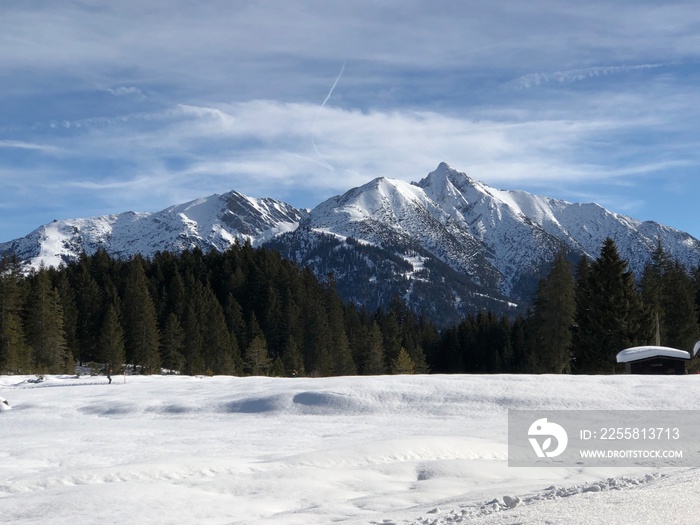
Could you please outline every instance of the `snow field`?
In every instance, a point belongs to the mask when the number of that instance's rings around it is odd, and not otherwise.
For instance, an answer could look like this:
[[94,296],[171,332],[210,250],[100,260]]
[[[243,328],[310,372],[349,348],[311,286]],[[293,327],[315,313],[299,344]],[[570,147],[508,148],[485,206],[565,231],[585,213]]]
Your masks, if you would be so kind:
[[0,415],[0,523],[31,524],[122,523],[128,516],[143,524],[195,523],[228,524],[326,524],[338,521],[351,524],[388,523],[439,525],[451,523],[505,524],[560,523],[657,523],[661,512],[673,511],[673,523],[700,523],[700,513],[695,513],[698,489],[695,469],[508,468],[507,463],[507,409],[696,409],[700,379],[694,376],[493,376],[400,376],[306,379],[158,376],[115,378],[111,386],[101,377],[50,376],[42,383],[28,383],[29,377],[0,376],[0,394],[13,407]]

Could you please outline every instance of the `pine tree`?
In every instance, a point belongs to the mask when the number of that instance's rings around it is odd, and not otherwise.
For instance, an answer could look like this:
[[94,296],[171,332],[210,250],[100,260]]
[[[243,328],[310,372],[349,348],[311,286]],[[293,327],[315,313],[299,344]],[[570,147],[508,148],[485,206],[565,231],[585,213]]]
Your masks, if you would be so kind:
[[650,262],[645,267],[641,283],[643,300],[659,330],[660,344],[680,349],[691,350],[700,335],[698,328],[698,308],[696,304],[695,289],[693,279],[682,265],[667,254],[659,242]]
[[377,321],[373,321],[367,332],[366,340],[363,363],[363,373],[366,375],[377,375],[386,373],[383,345],[383,337]]
[[201,326],[195,305],[195,300],[185,307],[183,322],[184,340],[183,352],[185,359],[185,370],[188,375],[194,375],[206,373],[206,368],[203,356],[203,339]]
[[287,374],[295,376],[301,376],[305,375],[304,362],[303,356],[293,336],[289,335],[282,357],[283,363]]
[[107,309],[99,336],[99,356],[100,362],[105,363],[108,369],[120,369],[125,362],[124,339],[124,332],[120,323],[117,308],[114,304],[110,304]]
[[123,321],[125,340],[126,357],[135,365],[141,367],[144,373],[148,374],[158,372],[160,368],[159,337],[155,307],[149,289],[143,265],[143,259],[137,256],[129,263],[123,302]]
[[665,312],[663,306],[663,279],[669,263],[669,256],[664,250],[660,240],[658,240],[657,246],[652,255],[650,262],[646,264],[642,274],[640,291],[642,299],[648,310],[651,317],[658,327],[658,332],[660,336],[663,329],[665,317]]
[[512,332],[510,319],[506,316],[502,316],[498,325],[494,326],[494,338],[497,342],[499,367],[499,372],[504,373],[508,373],[512,371],[512,369],[514,358],[514,350],[512,345],[511,336]]
[[690,351],[700,336],[697,320],[698,316],[698,309],[695,303],[695,297],[692,280],[690,276],[678,261],[674,261],[668,264],[662,280],[661,308],[663,312],[662,339],[664,345]]
[[223,309],[209,286],[203,288],[200,323],[203,329],[202,336],[202,346],[204,354],[204,360],[208,369],[219,375],[232,375],[236,373],[236,363],[237,357],[233,351],[238,349],[237,343],[231,343],[231,337],[223,313]]
[[391,370],[393,365],[394,360],[398,357],[402,347],[401,334],[401,329],[399,325],[399,320],[396,311],[393,310],[383,315],[379,316],[378,322],[383,336],[383,342],[384,354],[386,361],[385,366],[387,370]]
[[245,361],[247,373],[252,376],[265,376],[269,374],[272,363],[272,361],[269,355],[266,341],[263,335],[259,335],[254,337],[245,353]]
[[185,364],[185,359],[183,352],[185,345],[185,333],[175,313],[170,313],[167,318],[161,334],[160,343],[160,352],[162,360],[162,364],[165,369],[178,372],[183,371]]
[[273,361],[270,370],[270,376],[275,377],[285,377],[286,375],[284,364],[282,360],[281,356],[278,355]]
[[66,271],[59,271],[56,276],[55,281],[55,287],[59,294],[63,316],[63,326],[67,349],[70,353],[73,360],[80,360],[80,352],[78,347],[77,330],[77,324],[78,314],[75,299],[75,292],[68,279],[68,275]]
[[173,313],[177,319],[181,319],[184,315],[185,306],[188,301],[187,293],[183,279],[179,272],[175,271],[167,287],[165,294],[166,299],[165,304],[165,308],[168,313]]
[[468,371],[473,371],[471,361],[470,350],[474,345],[475,333],[476,333],[474,317],[470,315],[456,326],[445,331],[442,339],[439,365],[438,369],[446,373],[464,373]]
[[585,282],[578,292],[577,308],[578,330],[577,334],[576,357],[577,371],[584,373],[610,373],[616,370],[615,357],[618,352],[624,349],[646,343],[650,340],[653,328],[649,315],[636,288],[632,273],[628,271],[627,264],[620,256],[613,240],[608,238],[603,244],[599,257],[590,266],[585,277]]
[[23,298],[19,274],[6,269],[8,264],[0,264],[0,373],[28,373],[30,365],[30,349],[26,342],[21,314]]
[[304,343],[305,367],[306,371],[313,376],[330,376],[333,372],[333,363],[331,351],[332,347],[332,340],[328,321],[327,312],[319,302],[314,303],[305,312],[305,339]]
[[240,304],[235,298],[232,293],[229,293],[224,307],[224,315],[231,338],[235,338],[237,348],[241,348],[247,346],[247,329],[243,314],[242,308]]
[[535,342],[531,359],[531,369],[537,373],[567,373],[571,372],[572,346],[572,330],[576,317],[575,284],[570,265],[562,252],[556,257],[548,277],[541,281],[535,297],[531,323]]
[[414,374],[414,364],[408,353],[405,348],[401,347],[399,352],[396,358],[392,362],[392,366],[391,368],[392,374]]
[[326,297],[325,302],[328,312],[328,320],[331,339],[332,357],[333,361],[332,370],[332,374],[337,376],[344,375],[355,375],[357,372],[357,368],[352,356],[350,346],[345,329],[344,315],[342,303],[332,287],[329,287],[326,291]]
[[67,349],[63,327],[63,317],[60,299],[57,291],[52,288],[47,271],[42,268],[32,279],[28,301],[26,307],[26,340],[32,351],[32,366],[37,373],[66,373],[68,362]]
[[75,294],[76,316],[76,358],[80,364],[97,359],[97,337],[101,324],[101,307],[104,303],[101,290],[89,270],[89,261],[84,255],[80,260],[76,268],[71,270],[71,284]]
[[[510,338],[513,352],[513,357],[510,368],[507,372],[512,373],[518,373],[531,372],[529,361],[532,346],[529,342],[531,338],[528,332],[529,323],[523,315],[518,315],[511,324],[511,334]],[[526,318],[532,318],[529,313]]]

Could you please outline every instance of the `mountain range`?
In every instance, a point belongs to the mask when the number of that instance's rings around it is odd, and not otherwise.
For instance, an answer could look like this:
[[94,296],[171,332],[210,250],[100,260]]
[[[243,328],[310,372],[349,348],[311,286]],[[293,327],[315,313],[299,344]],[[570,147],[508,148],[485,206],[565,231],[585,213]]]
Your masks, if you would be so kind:
[[194,248],[224,250],[237,241],[278,250],[284,257],[311,268],[320,279],[332,278],[341,297],[373,309],[387,304],[395,297],[401,297],[416,311],[442,324],[456,321],[468,313],[487,308],[498,313],[513,312],[530,301],[540,278],[547,274],[552,259],[562,249],[574,263],[584,255],[595,259],[605,238],[610,237],[638,276],[660,242],[666,252],[690,269],[700,263],[700,241],[686,233],[651,221],[642,222],[607,210],[596,204],[577,204],[525,192],[494,189],[443,163],[417,183],[381,177],[323,202],[311,210],[301,210],[272,198],[252,198],[234,191],[202,198],[154,213],[124,213],[93,218],[58,220],[40,227],[24,237],[0,245],[0,253],[14,253],[26,267],[55,266],[77,259],[82,252],[90,254],[101,248],[116,257],[128,257],[137,253],[150,257],[158,251],[181,251]]

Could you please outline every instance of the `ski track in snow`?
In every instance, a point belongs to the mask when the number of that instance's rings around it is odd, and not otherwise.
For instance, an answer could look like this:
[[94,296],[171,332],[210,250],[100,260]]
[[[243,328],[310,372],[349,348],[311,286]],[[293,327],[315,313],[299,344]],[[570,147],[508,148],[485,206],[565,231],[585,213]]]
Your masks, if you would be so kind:
[[305,379],[161,376],[115,378],[110,386],[104,377],[47,376],[42,383],[31,383],[32,377],[0,376],[0,393],[12,406],[0,416],[0,522],[22,525],[36,524],[117,523],[128,515],[147,525],[176,523],[251,524],[449,525],[588,524],[700,523],[695,507],[700,483],[697,469],[601,468],[508,468],[506,438],[508,409],[696,409],[700,380],[693,376],[406,376]]

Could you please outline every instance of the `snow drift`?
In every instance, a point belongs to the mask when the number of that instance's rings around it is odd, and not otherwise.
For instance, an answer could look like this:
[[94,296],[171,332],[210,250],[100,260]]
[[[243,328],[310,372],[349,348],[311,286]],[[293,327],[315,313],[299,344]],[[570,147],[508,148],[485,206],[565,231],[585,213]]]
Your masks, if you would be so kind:
[[500,376],[408,376],[305,379],[164,376],[132,377],[110,384],[87,377],[47,376],[43,383],[28,383],[24,377],[0,376],[0,392],[12,392],[13,410],[3,413],[0,436],[3,475],[0,481],[0,514],[9,524],[44,524],[106,523],[135,517],[143,525],[180,523],[245,524],[411,524],[415,525],[545,523],[580,525],[592,523],[697,523],[696,498],[700,482],[696,469],[512,468],[507,467],[507,409],[697,409],[699,384],[697,376]]

